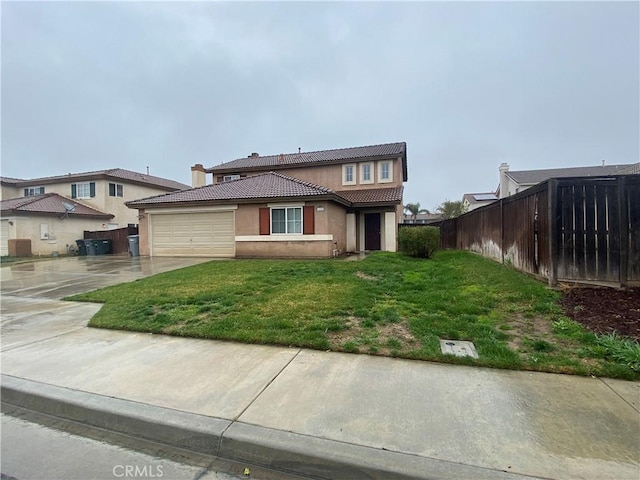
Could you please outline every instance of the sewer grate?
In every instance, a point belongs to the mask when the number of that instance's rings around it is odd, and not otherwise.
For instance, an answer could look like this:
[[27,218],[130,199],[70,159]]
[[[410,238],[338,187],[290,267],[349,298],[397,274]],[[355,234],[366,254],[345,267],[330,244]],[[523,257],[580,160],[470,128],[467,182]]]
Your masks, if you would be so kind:
[[461,357],[469,356],[473,358],[478,358],[477,352],[473,343],[468,341],[450,340],[445,340],[441,339],[440,342],[441,350],[443,354],[450,354]]

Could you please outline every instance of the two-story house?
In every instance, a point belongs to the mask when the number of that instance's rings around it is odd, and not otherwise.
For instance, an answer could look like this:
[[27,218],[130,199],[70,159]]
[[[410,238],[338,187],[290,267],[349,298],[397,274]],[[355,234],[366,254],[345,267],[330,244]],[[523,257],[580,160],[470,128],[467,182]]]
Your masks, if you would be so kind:
[[[191,168],[194,189],[127,202],[128,207],[138,209],[140,233],[140,250],[143,255],[171,255],[237,257],[328,257],[348,252],[375,250],[395,251],[397,247],[397,224],[402,218],[403,182],[407,180],[406,143],[388,144],[308,152],[262,156],[257,153],[209,168],[197,164]],[[211,175],[211,183],[207,184],[207,175]]]
[[189,186],[175,181],[117,168],[105,170],[30,179],[0,178],[1,195],[0,208],[0,255],[7,255],[7,243],[9,239],[30,239],[33,254],[66,253],[70,245],[75,245],[75,240],[83,238],[84,230],[95,231],[123,228],[133,224],[138,224],[137,213],[126,206],[124,202],[147,196],[190,188]]

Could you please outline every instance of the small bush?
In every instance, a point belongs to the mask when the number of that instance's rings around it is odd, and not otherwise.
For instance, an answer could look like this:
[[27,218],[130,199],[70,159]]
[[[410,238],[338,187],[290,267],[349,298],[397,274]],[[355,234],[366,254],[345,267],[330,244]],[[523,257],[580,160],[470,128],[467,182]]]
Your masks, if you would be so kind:
[[440,232],[438,227],[426,226],[424,227],[407,227],[399,229],[399,248],[402,253],[413,257],[426,258],[430,258],[439,247],[440,243]]

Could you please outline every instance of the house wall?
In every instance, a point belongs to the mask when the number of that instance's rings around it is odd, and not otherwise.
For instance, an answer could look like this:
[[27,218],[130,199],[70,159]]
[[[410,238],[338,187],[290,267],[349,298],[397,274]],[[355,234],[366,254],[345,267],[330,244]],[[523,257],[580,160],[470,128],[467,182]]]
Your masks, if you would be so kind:
[[16,198],[23,196],[20,192],[20,190],[14,187],[4,185],[0,185],[0,200],[6,200]]
[[[61,254],[66,254],[70,245],[76,246],[76,240],[83,238],[85,230],[97,231],[102,229],[102,220],[69,217],[62,220],[58,216],[34,215],[27,216],[11,216],[2,218],[14,224],[8,226],[9,239],[30,239],[32,254],[36,256],[43,255],[50,255],[54,252]],[[42,232],[47,232],[47,238],[43,238]]]
[[[343,169],[343,165],[339,164],[297,167],[293,166],[289,168],[275,170],[279,173],[312,183],[313,184],[327,187],[336,190],[354,190],[374,188],[386,188],[398,186],[403,184],[402,169],[402,164],[401,157],[392,161],[392,165],[393,177],[392,182],[384,183],[378,183],[378,162],[371,162],[367,161],[353,162],[356,166],[355,172],[356,180],[356,184],[352,185],[343,185],[342,181]],[[360,183],[360,169],[362,163],[373,163],[373,169],[372,173],[374,181],[373,183]],[[266,168],[264,171],[247,173],[250,175],[254,175],[271,171],[274,169]],[[213,183],[217,183],[218,174],[214,174]]]
[[267,207],[268,203],[260,204],[239,205],[236,214],[235,222],[236,228],[236,257],[248,257],[311,258],[332,256],[336,249],[338,254],[346,251],[346,212],[343,206],[328,201],[308,202],[290,202],[297,205],[303,204],[307,206],[311,205],[315,206],[314,221],[314,235],[297,235],[295,241],[291,241],[292,236],[259,235],[259,209]]
[[[95,183],[96,188],[95,197],[91,198],[74,199],[74,200],[90,206],[106,213],[114,214],[114,218],[110,222],[114,228],[124,227],[130,224],[138,224],[137,211],[126,206],[124,202],[166,193],[166,190],[162,190],[145,186],[130,184],[113,180],[96,180]],[[85,182],[72,182],[48,185],[45,186],[45,193],[53,192],[71,198],[71,187],[72,183],[83,183]],[[123,197],[113,197],[109,196],[109,183],[114,183],[123,185]]]

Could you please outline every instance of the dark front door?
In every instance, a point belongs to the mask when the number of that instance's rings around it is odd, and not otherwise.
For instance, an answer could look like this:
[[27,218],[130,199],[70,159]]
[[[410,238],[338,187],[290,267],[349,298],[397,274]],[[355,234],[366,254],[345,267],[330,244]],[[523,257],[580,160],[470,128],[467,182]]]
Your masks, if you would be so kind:
[[368,214],[365,214],[365,250],[381,250],[381,235],[380,237],[381,229],[381,222],[379,213],[372,213]]

